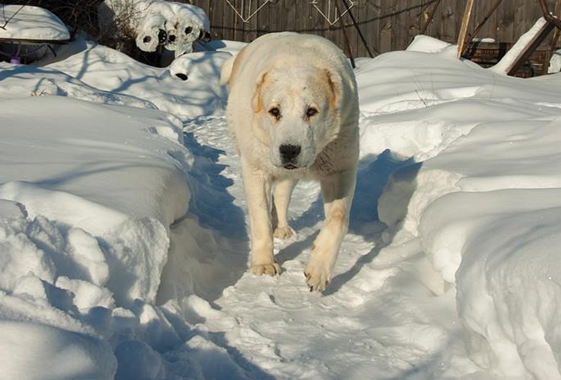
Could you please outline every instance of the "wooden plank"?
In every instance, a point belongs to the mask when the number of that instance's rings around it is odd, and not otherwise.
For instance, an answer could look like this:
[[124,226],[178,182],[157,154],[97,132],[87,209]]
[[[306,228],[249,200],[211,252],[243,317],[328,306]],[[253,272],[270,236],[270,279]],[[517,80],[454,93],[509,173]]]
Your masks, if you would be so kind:
[[[524,27],[523,32],[524,33],[530,29],[539,18],[543,16],[541,8],[536,0],[531,1],[525,1],[526,13],[526,19],[524,23]],[[550,3],[548,1],[548,6]]]
[[265,6],[266,8],[261,10],[261,11],[258,15],[256,23],[256,33],[255,37],[257,38],[266,33],[267,25],[268,25],[270,21],[269,12],[269,8],[271,7],[271,3],[270,3]]
[[[349,16],[343,15],[344,11],[341,6],[338,0],[335,0],[335,8],[336,12],[335,14],[338,19],[337,25],[340,27],[336,29],[337,35],[337,39],[336,44],[345,52],[347,56],[350,60],[354,69],[356,67],[354,59],[355,55],[355,51],[353,51],[353,47],[349,38],[349,34],[350,34],[345,25],[345,18]],[[341,41],[341,36],[343,37]]]
[[[356,43],[356,36],[354,28],[348,26],[353,24],[352,23],[348,15],[344,15],[341,20],[344,22],[345,28],[345,32],[350,39],[349,42],[351,50],[354,58],[358,46]],[[346,50],[346,45],[345,38],[343,32],[343,28],[341,27],[341,23],[342,22],[338,21],[330,27],[333,31],[333,42],[342,49]],[[340,14],[336,9],[338,6],[341,13],[344,13],[345,7],[340,0],[333,0],[333,5],[332,5],[336,15]]]
[[459,59],[463,51],[466,40],[467,30],[469,25],[473,10],[474,2],[476,0],[468,0],[466,6],[463,16],[462,22],[458,39],[458,51],[457,55]]
[[[476,25],[473,31],[468,34],[467,43],[471,43],[474,37],[478,36],[480,32],[485,25],[495,12],[502,2],[504,0],[496,0],[495,3],[487,13],[482,14],[482,17],[476,17],[475,19]],[[481,3],[479,1],[476,5]],[[513,16],[514,18],[514,11]],[[476,9],[477,11],[477,6]]]
[[397,17],[397,10],[399,6],[399,0],[390,0],[389,3],[388,11],[386,15],[386,24],[388,28],[389,34],[389,43],[388,47],[390,51],[396,50],[396,46],[395,42],[400,33],[399,28],[400,28],[399,21]]
[[285,14],[286,16],[284,20],[284,26],[283,30],[290,31],[295,31],[296,29],[296,6],[295,2],[294,2],[289,1],[285,2]]
[[[425,35],[435,37],[438,32],[439,28],[439,21],[441,17],[440,16],[443,10],[442,9],[442,1],[440,1],[434,13],[432,21],[429,23],[427,28],[425,32],[424,33]],[[427,14],[425,17],[430,15]],[[432,5],[433,7],[436,5]]]
[[[546,59],[543,66],[542,74],[547,74],[548,72],[550,60],[556,49],[559,43],[560,32],[561,32],[559,28],[555,28],[552,34],[549,44],[548,54],[546,55]],[[553,12],[556,18],[561,19],[561,0],[556,0],[555,7]]]
[[392,45],[392,50],[402,50],[408,39],[408,24],[409,18],[407,9],[409,4],[409,0],[400,0],[402,1],[396,2],[396,6],[394,12],[395,13],[394,20],[395,24],[395,28],[393,28]]
[[502,0],[496,0],[495,3],[481,19],[476,19],[476,25],[472,31],[468,33],[468,35],[465,40],[466,42],[461,51],[459,56],[464,56],[468,48],[473,42],[474,38],[479,35],[480,32],[490,18],[496,11],[499,6],[502,2]]
[[[454,9],[457,4],[453,4],[449,1],[443,1],[439,8],[438,15],[440,17],[435,17],[435,26],[436,28],[433,37],[441,40],[446,42],[455,43],[454,35],[453,31],[449,30],[448,26],[450,23],[450,18],[455,15]],[[451,23],[454,24],[454,22]]]
[[258,13],[259,6],[263,4],[265,0],[253,0],[249,2],[246,0],[248,11],[244,17],[248,17],[255,12],[256,12],[248,21],[245,25],[246,34],[245,41],[251,42],[257,38],[258,21],[261,14],[262,16],[263,8]]
[[516,73],[528,59],[530,56],[536,49],[545,39],[550,33],[554,27],[552,23],[546,22],[528,45],[523,49],[521,53],[518,57],[513,63],[506,71],[508,75],[515,75]]
[[441,2],[441,0],[437,0],[437,1],[428,5],[425,9],[421,11],[419,19],[422,24],[419,34],[426,34],[429,26],[430,26],[433,21],[435,13],[436,13]]
[[[513,43],[530,28],[527,25],[527,19],[530,17],[528,13],[528,6],[527,1],[523,0],[509,0],[513,2],[514,12],[514,20],[513,41],[504,41]],[[537,8],[537,2],[536,4],[532,4]]]
[[[332,28],[329,22],[320,14],[319,16],[323,20],[321,24],[323,32],[323,36],[333,42],[336,43],[334,28]],[[334,5],[327,1],[321,1],[316,5],[322,10],[323,14],[333,19],[333,10],[328,5]]]
[[363,55],[368,54],[368,56],[373,57],[373,55],[370,50],[368,46],[368,42],[361,28],[361,24],[360,20],[355,15],[355,13],[360,14],[360,10],[355,9],[349,5],[348,0],[342,0],[343,3],[348,11],[348,17],[351,21],[351,24],[348,24],[348,27],[352,29],[355,35],[355,40],[357,44],[357,55],[358,53],[358,48],[362,48]]
[[303,33],[310,33],[308,32],[309,26],[309,6],[308,2],[297,2],[299,7],[297,11],[299,13],[298,30]]
[[376,54],[380,54],[380,22],[381,8],[380,6],[381,0],[370,0],[366,2],[366,31],[365,31],[369,45],[372,51]]
[[323,30],[324,27],[323,22],[323,18],[319,14],[315,8],[310,4],[309,7],[309,24],[308,28],[310,32],[314,32],[312,33],[323,36],[324,35]]
[[408,35],[406,41],[404,41],[405,46],[403,47],[404,49],[408,46],[415,36],[419,34],[422,26],[420,14],[420,10],[422,9],[423,4],[423,0],[410,0],[410,9],[408,17],[409,19]]
[[[355,53],[355,57],[367,57],[368,55],[364,46],[364,44],[360,38],[356,29],[352,23],[351,18],[346,14],[344,18],[346,24],[349,25],[349,30],[351,41],[351,46],[356,46],[356,50],[352,49]],[[355,1],[355,5],[352,9],[353,15],[360,28],[360,30],[365,37],[366,22],[366,5],[364,0]],[[341,2],[342,9],[346,9],[345,5]],[[347,0],[347,4],[349,1]]]
[[[220,38],[244,41],[249,41],[267,32],[291,30],[322,35],[344,49],[344,42],[340,27],[332,28],[310,4],[310,0],[276,0],[271,4],[267,5],[246,26],[224,0],[192,0],[191,2],[203,8],[208,15],[211,22],[212,38]],[[370,47],[374,48],[377,53],[404,49],[420,31],[431,9],[437,0],[353,0],[358,4],[353,7],[353,12]],[[478,37],[492,37],[498,42],[512,43],[530,28],[541,14],[541,10],[536,0],[505,0],[499,7],[500,12],[493,14],[479,32]],[[451,43],[457,42],[464,8],[468,0],[441,0],[433,20],[427,27],[426,34]],[[345,15],[344,22],[355,56],[366,56],[366,50],[350,19]],[[495,4],[497,0],[482,0],[474,2],[473,8],[474,25],[478,23]],[[244,8],[244,17],[266,0],[253,0],[251,10]],[[318,5],[328,15],[328,0],[319,0]],[[546,0],[551,10],[555,10],[555,4],[560,0]],[[242,0],[229,0],[239,8]],[[250,0],[244,0],[247,8]],[[334,10],[330,9],[332,18]]]
[[268,19],[266,23],[264,23],[263,28],[264,33],[267,32],[276,32],[281,30],[279,25],[280,21],[280,14],[282,14],[285,0],[281,0],[269,5],[268,8]]
[[502,42],[506,42],[515,41],[514,30],[514,24],[515,12],[514,3],[511,1],[506,1],[500,5],[497,10],[497,19],[499,20],[497,30],[497,40]]
[[210,7],[210,16],[209,14],[211,25],[211,29],[212,33],[211,35],[213,39],[223,39],[227,38],[227,34],[224,28],[224,19],[223,21],[224,13],[223,8],[224,6],[223,1],[217,0],[213,0]]
[[381,28],[380,33],[380,48],[381,52],[391,51],[392,26],[391,22],[392,22],[390,14],[393,10],[393,4],[395,0],[381,0],[381,4],[382,12],[380,20],[380,24]]
[[305,5],[304,2],[300,1],[294,1],[292,5],[295,9],[295,24],[294,31],[300,31],[302,27],[301,20],[301,10],[303,5]]

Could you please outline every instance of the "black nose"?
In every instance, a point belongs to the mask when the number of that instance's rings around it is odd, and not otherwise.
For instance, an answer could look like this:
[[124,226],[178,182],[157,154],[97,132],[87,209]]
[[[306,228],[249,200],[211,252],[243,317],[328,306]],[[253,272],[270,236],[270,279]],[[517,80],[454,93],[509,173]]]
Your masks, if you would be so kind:
[[293,162],[301,152],[301,147],[296,145],[282,145],[279,147],[279,151],[282,159],[283,164]]

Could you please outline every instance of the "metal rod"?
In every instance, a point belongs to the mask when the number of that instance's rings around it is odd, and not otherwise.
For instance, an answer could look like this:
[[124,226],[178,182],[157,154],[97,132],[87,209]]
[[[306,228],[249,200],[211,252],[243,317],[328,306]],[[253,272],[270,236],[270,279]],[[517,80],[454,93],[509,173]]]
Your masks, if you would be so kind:
[[551,15],[551,14],[545,1],[546,0],[539,0],[540,5],[542,9],[543,15],[544,13],[544,18],[558,28],[561,29],[561,21],[557,18]]
[[[366,40],[350,8],[346,0],[342,0],[347,10],[348,14],[349,14],[358,33],[370,57],[371,58],[375,57],[374,56],[370,49]],[[337,0],[335,4],[338,4]]]
[[487,14],[482,20],[476,27],[472,33],[468,35],[466,39],[466,43],[461,54],[463,56],[467,50],[469,44],[472,40],[479,32],[484,25],[489,19],[496,10],[500,4],[501,4],[502,0],[498,0]]
[[356,68],[356,65],[353,57],[349,39],[348,38],[342,18],[339,6],[338,1],[336,0],[335,3],[336,10],[339,15],[339,21],[344,36],[345,42],[351,63],[353,69]]

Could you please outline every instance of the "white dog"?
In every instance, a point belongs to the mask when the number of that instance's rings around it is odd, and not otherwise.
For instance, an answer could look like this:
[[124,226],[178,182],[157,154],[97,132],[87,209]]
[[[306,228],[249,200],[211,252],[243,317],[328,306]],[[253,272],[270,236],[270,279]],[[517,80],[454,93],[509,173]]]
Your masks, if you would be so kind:
[[[241,50],[238,55],[229,59],[223,66],[221,80],[229,85],[229,95],[227,113],[230,130],[241,159],[243,180],[247,201],[251,234],[251,273],[273,275],[281,271],[273,256],[273,237],[286,238],[293,234],[287,222],[287,211],[291,195],[298,179],[308,178],[320,181],[326,219],[320,233],[312,246],[312,255],[304,272],[311,290],[323,291],[329,282],[341,243],[348,229],[349,213],[355,186],[359,144],[358,118],[359,114],[357,89],[354,74],[344,54],[333,44],[322,37],[285,32],[262,36]],[[271,197],[273,185],[274,189],[273,203]]]

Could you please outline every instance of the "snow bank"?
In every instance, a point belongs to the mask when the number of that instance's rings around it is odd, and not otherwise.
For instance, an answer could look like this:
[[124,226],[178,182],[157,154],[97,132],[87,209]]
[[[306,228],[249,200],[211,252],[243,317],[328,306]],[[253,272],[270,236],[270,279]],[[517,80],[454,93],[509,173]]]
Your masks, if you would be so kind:
[[524,80],[508,77],[450,58],[445,49],[429,55],[423,51],[437,51],[430,45],[409,51],[385,54],[360,67],[357,77],[363,114],[361,126],[361,154],[363,161],[388,149],[398,157],[413,157],[417,163],[402,168],[392,175],[378,204],[379,218],[391,227],[386,241],[397,246],[405,242],[418,240],[431,263],[447,283],[455,284],[457,308],[464,330],[464,337],[471,359],[500,378],[533,379],[558,379],[561,345],[555,321],[561,308],[561,292],[558,285],[561,262],[555,253],[559,244],[561,171],[558,149],[561,137],[558,99],[561,93],[554,85],[555,77]]
[[73,332],[42,325],[16,321],[10,321],[2,320],[0,324],[0,334],[2,338],[0,342],[0,366],[2,370],[2,377],[8,379],[38,379],[52,378],[68,380],[82,378],[109,380],[113,379],[116,371],[117,364],[109,344],[95,337],[82,333]]
[[557,51],[554,51],[549,63],[548,72],[549,73],[559,73],[561,70],[561,53],[559,50],[555,50]]
[[447,49],[453,49],[457,48],[453,45],[437,39],[433,38],[429,36],[421,35],[417,35],[406,49],[406,51],[412,51],[430,53],[438,53],[442,52]]
[[[226,92],[219,82],[219,74],[222,63],[229,57],[231,53],[221,52],[202,52],[182,57],[181,61],[168,68],[155,68],[135,61],[126,55],[106,47],[80,41],[63,48],[59,55],[67,59],[44,65],[43,69],[63,72],[95,88],[110,92],[118,96],[126,95],[150,101],[159,109],[173,114],[179,117],[191,119],[204,115],[218,115],[224,113],[226,101]],[[175,75],[180,72],[191,79],[185,80]],[[188,62],[194,62],[190,69],[186,66]],[[66,49],[72,52],[67,58]],[[43,65],[50,62],[44,61],[39,64]]]
[[61,41],[70,39],[70,35],[67,28],[58,17],[47,10],[43,8],[34,6],[10,5],[0,5],[0,25],[7,23],[4,28],[0,28],[0,38],[32,40],[52,40]]
[[[3,127],[0,163],[0,334],[4,338],[0,344],[2,375],[9,378],[112,379],[125,371],[132,356],[122,359],[123,346],[118,345],[114,355],[109,338],[117,345],[123,340],[149,342],[154,348],[166,333],[146,335],[146,324],[155,326],[169,324],[161,312],[153,313],[150,309],[155,302],[170,244],[170,225],[186,214],[190,198],[185,175],[190,170],[191,154],[183,145],[182,125],[177,118],[157,110],[149,103],[127,95],[117,96],[95,89],[54,70],[18,66],[5,68],[5,83],[17,92],[0,94],[16,98],[0,100],[0,121]],[[134,105],[145,104],[147,108],[136,108],[114,105],[119,102]],[[63,92],[39,90],[48,87],[69,89]]]
[[421,236],[436,268],[442,271],[445,278],[453,280],[455,271],[456,286],[458,290],[458,313],[469,333],[466,337],[473,358],[480,366],[493,368],[500,376],[525,377],[529,375],[536,379],[561,379],[558,367],[560,342],[558,329],[555,322],[559,318],[560,298],[559,292],[560,266],[557,258],[557,247],[561,241],[559,234],[561,189],[525,190],[516,189],[477,193],[462,192],[445,196],[432,203],[424,214],[421,226]]
[[[176,110],[179,116],[222,113],[223,92],[218,83],[220,65],[231,54],[218,52],[196,53],[177,60],[172,68],[158,69],[142,65],[117,52],[79,40],[63,48],[57,62],[43,67],[0,65],[0,122],[3,127],[0,164],[0,334],[5,338],[24,334],[30,339],[0,342],[2,375],[17,378],[165,379],[178,377],[200,379],[234,373],[246,379],[244,370],[226,349],[212,342],[212,338],[183,319],[186,300],[195,292],[214,299],[246,269],[247,245],[244,239],[234,244],[199,223],[198,214],[204,224],[212,207],[219,207],[226,220],[237,214],[224,206],[228,202],[216,163],[205,156],[208,149],[184,139],[183,120],[156,108]],[[203,159],[193,155],[187,146],[203,155]],[[203,91],[213,85],[217,93]],[[51,346],[57,351],[43,353]],[[238,253],[224,260],[231,251]],[[230,141],[222,131],[219,136]],[[227,200],[217,206],[217,199]],[[237,228],[243,230],[243,221]]]
[[[166,260],[169,241],[167,230],[172,222],[186,213],[189,196],[183,173],[188,168],[189,154],[178,142],[179,135],[171,133],[178,127],[168,120],[167,116],[156,111],[113,108],[57,96],[40,96],[24,100],[4,101],[0,103],[5,136],[11,143],[4,147],[0,168],[0,198],[18,202],[23,205],[30,219],[46,217],[67,228],[78,228],[84,232],[53,230],[53,252],[61,252],[62,257],[55,257],[58,274],[90,281],[102,286],[107,282],[107,265],[111,274],[108,286],[118,300],[155,299],[161,271]],[[18,162],[22,149],[27,150],[26,161],[14,166],[12,162]],[[66,111],[72,108],[72,118],[68,117]],[[69,123],[68,120],[80,120],[79,124]],[[23,113],[28,108],[39,112]],[[97,269],[92,260],[102,266]]]

